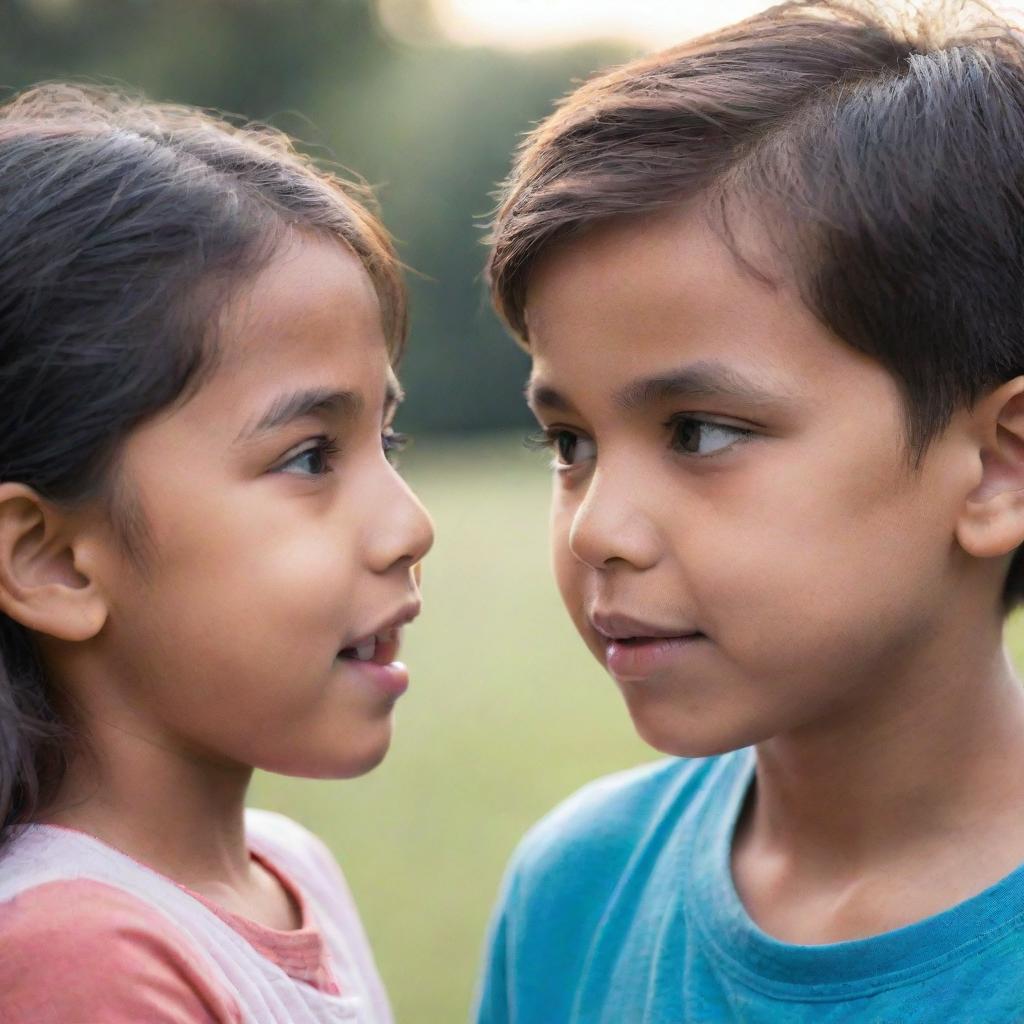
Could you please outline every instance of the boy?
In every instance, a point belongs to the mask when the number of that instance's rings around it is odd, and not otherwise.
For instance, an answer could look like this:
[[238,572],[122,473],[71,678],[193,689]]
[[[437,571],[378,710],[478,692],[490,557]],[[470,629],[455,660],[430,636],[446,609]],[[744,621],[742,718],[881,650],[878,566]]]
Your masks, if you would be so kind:
[[477,1018],[486,1024],[886,1021],[1022,1021],[1024,1013],[1024,695],[1002,646],[1003,619],[1024,593],[1024,372],[1024,41],[1004,24],[890,26],[871,12],[840,4],[787,4],[701,40],[620,68],[581,87],[525,142],[496,220],[489,270],[496,306],[534,357],[528,399],[554,452],[553,542],[557,581],[577,630],[618,684],[639,734],[673,759],[591,784],[535,827],[515,855],[494,920]]

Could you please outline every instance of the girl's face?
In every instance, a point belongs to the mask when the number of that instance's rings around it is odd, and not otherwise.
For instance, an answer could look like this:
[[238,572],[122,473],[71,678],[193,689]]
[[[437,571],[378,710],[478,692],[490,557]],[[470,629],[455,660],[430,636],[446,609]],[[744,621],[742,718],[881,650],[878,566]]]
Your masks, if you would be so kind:
[[125,443],[121,470],[128,499],[137,501],[149,534],[141,567],[112,555],[103,579],[111,614],[95,643],[114,701],[148,739],[185,754],[303,776],[346,777],[366,772],[382,759],[390,742],[392,709],[407,683],[405,668],[394,662],[399,628],[419,612],[419,596],[414,567],[433,544],[432,522],[385,455],[397,395],[373,287],[357,258],[335,241],[303,237],[291,241],[223,313],[219,335],[221,362],[192,399],[137,429]]

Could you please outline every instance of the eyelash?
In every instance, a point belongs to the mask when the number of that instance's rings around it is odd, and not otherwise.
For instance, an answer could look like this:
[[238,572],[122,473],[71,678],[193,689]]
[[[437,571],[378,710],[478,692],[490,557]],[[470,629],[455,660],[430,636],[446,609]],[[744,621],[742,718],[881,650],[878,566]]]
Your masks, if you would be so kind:
[[[755,432],[751,429],[743,428],[688,414],[678,414],[671,417],[663,424],[664,428],[672,432],[673,436],[670,447],[679,454],[698,459],[709,459],[721,451],[725,451],[748,439]],[[702,455],[696,452],[688,451],[675,443],[675,432],[681,425],[695,425],[699,428],[716,428],[736,435],[736,440],[710,453]],[[576,464],[559,458],[561,454],[560,443],[563,439],[569,439],[573,443],[577,443],[581,435],[577,432],[564,427],[552,427],[526,437],[524,441],[525,446],[531,450],[548,450],[556,452],[556,456],[552,463],[555,469],[572,469]]]
[[[323,476],[334,471],[328,461],[330,457],[338,454],[340,450],[337,437],[322,435],[312,439],[312,443],[286,458],[278,467],[278,472],[287,472],[287,467],[308,456],[315,455],[323,461],[320,471],[307,474],[311,476]],[[381,443],[385,456],[392,465],[397,465],[397,454],[404,450],[410,439],[408,435],[386,428],[381,434]]]
[[[752,429],[742,427],[688,414],[675,414],[663,426],[673,432],[673,449],[683,454],[697,458],[710,458],[721,451],[731,450],[734,446],[747,440],[756,432]],[[675,446],[676,429],[685,424],[695,424],[701,427],[721,430],[733,435],[736,439],[711,453],[703,455]]]
[[386,457],[393,466],[398,466],[398,456],[407,446],[412,439],[409,434],[394,431],[390,428],[386,428],[381,435],[383,449]]
[[277,472],[288,472],[287,468],[303,458],[314,455],[323,460],[323,466],[320,471],[304,475],[321,476],[334,471],[327,460],[332,456],[338,454],[339,450],[336,437],[321,435],[312,439],[312,443],[286,458],[277,468]]

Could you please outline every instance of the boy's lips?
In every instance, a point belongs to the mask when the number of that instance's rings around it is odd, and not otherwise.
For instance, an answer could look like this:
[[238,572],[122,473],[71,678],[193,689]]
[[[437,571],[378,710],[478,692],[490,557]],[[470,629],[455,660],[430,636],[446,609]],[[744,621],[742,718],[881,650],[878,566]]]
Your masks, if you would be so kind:
[[594,610],[588,616],[591,626],[600,637],[604,646],[605,663],[609,671],[617,681],[643,681],[663,669],[670,668],[682,656],[707,639],[706,635],[688,625],[666,625],[639,620],[631,616]]
[[677,624],[668,626],[653,623],[620,613],[594,609],[588,615],[589,620],[595,631],[609,641],[645,640],[667,638],[691,637],[697,635],[702,635],[699,630],[688,625]]

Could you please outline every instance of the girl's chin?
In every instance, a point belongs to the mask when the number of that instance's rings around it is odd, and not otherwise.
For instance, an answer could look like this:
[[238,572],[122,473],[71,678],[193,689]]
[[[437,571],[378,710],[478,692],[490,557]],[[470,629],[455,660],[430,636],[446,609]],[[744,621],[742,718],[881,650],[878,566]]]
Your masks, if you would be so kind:
[[330,749],[319,750],[307,748],[297,757],[276,759],[271,763],[260,763],[257,767],[276,774],[300,778],[331,780],[340,780],[360,777],[378,767],[387,755],[391,741],[391,726],[389,720],[367,727],[368,735],[357,742],[351,735],[340,737]]

